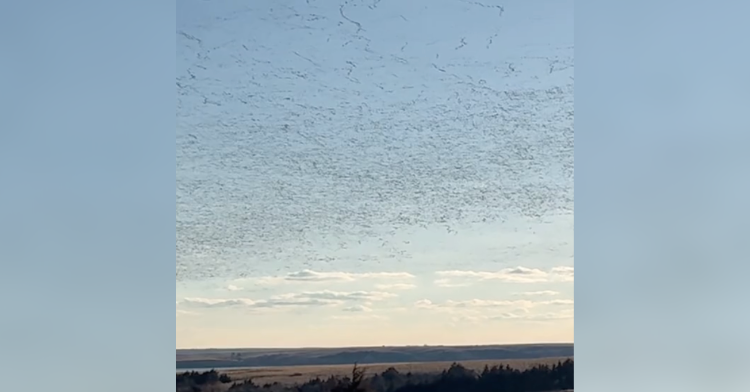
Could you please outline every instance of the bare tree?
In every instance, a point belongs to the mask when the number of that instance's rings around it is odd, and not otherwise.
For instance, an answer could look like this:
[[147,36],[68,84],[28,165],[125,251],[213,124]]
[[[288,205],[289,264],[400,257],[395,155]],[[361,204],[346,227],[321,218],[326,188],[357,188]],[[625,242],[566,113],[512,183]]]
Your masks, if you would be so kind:
[[363,385],[366,373],[366,369],[357,367],[357,363],[355,363],[352,372],[351,378],[345,379],[343,383],[334,389],[332,392],[367,392]]

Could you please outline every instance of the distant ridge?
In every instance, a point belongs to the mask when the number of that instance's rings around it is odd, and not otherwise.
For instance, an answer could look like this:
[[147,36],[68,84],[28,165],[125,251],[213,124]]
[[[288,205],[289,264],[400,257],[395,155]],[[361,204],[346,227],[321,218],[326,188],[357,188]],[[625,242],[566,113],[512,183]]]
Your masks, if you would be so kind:
[[342,365],[356,363],[363,364],[386,363],[462,361],[485,360],[537,359],[555,357],[574,357],[574,344],[569,344],[545,344],[474,346],[418,346],[394,347],[325,348],[277,349],[201,349],[177,350],[176,369],[254,367],[324,365]]

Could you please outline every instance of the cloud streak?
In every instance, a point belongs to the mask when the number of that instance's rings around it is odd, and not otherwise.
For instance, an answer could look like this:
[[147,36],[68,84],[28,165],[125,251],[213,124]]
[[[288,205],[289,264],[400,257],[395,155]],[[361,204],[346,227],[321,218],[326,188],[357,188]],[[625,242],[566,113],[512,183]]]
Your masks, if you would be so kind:
[[392,283],[390,284],[377,284],[376,283],[375,288],[379,290],[410,290],[416,288],[416,285],[412,284],[404,283]]
[[352,302],[360,302],[381,301],[390,298],[396,297],[396,294],[379,291],[363,291],[341,292],[326,290],[320,291],[311,291],[278,295],[265,299],[234,298],[224,299],[196,298],[185,298],[177,304],[194,308],[207,308],[211,309],[230,308],[242,308],[255,309],[293,307],[308,307],[331,306],[341,305]]
[[190,307],[199,308],[215,309],[226,308],[245,308],[256,309],[301,306],[329,306],[343,303],[340,301],[316,299],[284,298],[279,297],[270,299],[256,300],[243,298],[229,299],[186,298],[180,304]]
[[573,309],[574,301],[567,299],[558,299],[543,301],[519,300],[489,300],[475,299],[459,301],[450,300],[440,303],[436,303],[426,299],[415,301],[414,307],[420,310],[440,313],[448,315],[453,322],[468,322],[475,323],[491,321],[514,320],[540,320],[538,321],[569,319],[573,318]]
[[574,319],[574,313],[572,309],[566,309],[561,311],[540,313],[525,313],[521,314],[513,313],[504,313],[499,315],[489,316],[485,319],[498,321],[507,320],[515,320],[519,319],[524,320],[531,320],[544,321],[555,320]]
[[365,279],[382,280],[380,279],[397,280],[409,280],[416,277],[412,274],[404,272],[370,272],[360,273],[333,271],[334,272],[322,272],[307,269],[295,272],[280,276],[271,276],[256,278],[250,278],[254,283],[261,284],[299,283],[340,282],[353,282]]
[[438,279],[433,282],[436,286],[440,287],[449,288],[463,287],[470,286],[470,283],[466,282],[460,283],[454,282],[449,279]]
[[463,314],[451,317],[451,321],[455,323],[465,322],[476,323],[485,323],[489,321],[550,321],[572,319],[574,318],[574,313],[571,309],[561,310],[562,311],[541,313],[523,312],[504,312],[496,314]]
[[289,294],[285,295],[294,298],[308,298],[328,300],[359,301],[380,301],[389,298],[396,297],[396,295],[392,293],[379,291],[364,291],[342,292],[327,290],[322,291],[304,292],[297,294]]
[[[484,281],[497,280],[510,283],[538,283],[561,282],[574,282],[574,268],[571,266],[563,266],[557,267],[547,270],[523,267],[518,267],[508,268],[497,271],[482,271],[460,270],[437,271],[435,274],[443,279],[435,280],[435,284],[442,287],[458,287],[469,284],[465,281]],[[464,282],[455,282],[456,279]]]
[[426,299],[415,301],[414,307],[420,309],[445,310],[466,309],[510,308],[527,310],[538,307],[545,306],[573,306],[575,301],[568,299],[559,299],[543,301],[519,300],[493,300],[473,299],[460,301],[448,300],[442,303],[436,303]]
[[532,296],[556,296],[560,294],[560,293],[556,291],[547,290],[544,290],[540,291],[536,291],[522,292],[516,293],[513,295],[520,296],[525,296],[527,297]]
[[373,310],[372,309],[366,306],[362,305],[353,305],[355,306],[346,307],[342,309],[342,311],[349,312],[370,312]]
[[386,320],[389,318],[383,315],[371,314],[353,314],[349,315],[337,315],[329,317],[334,320],[349,321],[381,321]]

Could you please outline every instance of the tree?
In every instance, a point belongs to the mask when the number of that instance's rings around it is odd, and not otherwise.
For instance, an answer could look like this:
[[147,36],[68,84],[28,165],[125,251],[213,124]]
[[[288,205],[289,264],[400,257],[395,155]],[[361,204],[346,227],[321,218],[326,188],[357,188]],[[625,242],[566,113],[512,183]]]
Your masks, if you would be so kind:
[[342,383],[338,387],[334,388],[332,392],[367,392],[363,385],[363,382],[365,378],[366,370],[358,367],[355,362],[352,372],[351,378],[344,379]]

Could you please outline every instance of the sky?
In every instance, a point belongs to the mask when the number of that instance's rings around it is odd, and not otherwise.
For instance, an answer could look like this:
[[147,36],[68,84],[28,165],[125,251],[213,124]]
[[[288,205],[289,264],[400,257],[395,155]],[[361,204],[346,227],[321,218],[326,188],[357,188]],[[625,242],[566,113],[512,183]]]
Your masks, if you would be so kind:
[[177,3],[177,211],[176,316],[178,348],[225,347],[282,347],[569,342],[573,340],[573,1],[451,1],[224,1],[219,3],[188,0]]

